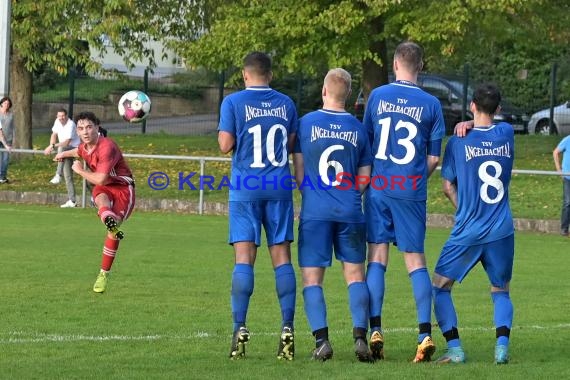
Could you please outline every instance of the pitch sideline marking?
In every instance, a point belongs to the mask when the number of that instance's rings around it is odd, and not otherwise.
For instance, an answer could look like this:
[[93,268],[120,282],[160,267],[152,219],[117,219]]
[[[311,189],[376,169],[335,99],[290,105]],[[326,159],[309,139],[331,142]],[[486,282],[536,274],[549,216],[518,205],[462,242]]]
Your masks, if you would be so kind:
[[[208,338],[217,338],[226,337],[226,334],[209,333],[204,331],[199,331],[195,333],[187,335],[162,335],[158,334],[134,336],[122,335],[97,336],[76,334],[66,335],[53,334],[31,333],[20,331],[14,331],[3,334],[9,337],[0,339],[0,344],[15,344],[38,343],[52,342],[69,343],[84,341],[100,342],[113,341],[146,341],[171,340],[184,340]],[[560,324],[549,326],[534,325],[526,326],[514,326],[513,330],[521,329],[542,330],[549,330],[570,329],[570,324]],[[412,333],[418,330],[415,328],[399,327],[383,329],[388,333]],[[495,328],[487,327],[462,327],[461,331],[491,331]],[[263,336],[277,336],[279,333],[265,332],[253,332],[252,335]],[[346,333],[346,331],[337,330],[331,333],[338,334]]]

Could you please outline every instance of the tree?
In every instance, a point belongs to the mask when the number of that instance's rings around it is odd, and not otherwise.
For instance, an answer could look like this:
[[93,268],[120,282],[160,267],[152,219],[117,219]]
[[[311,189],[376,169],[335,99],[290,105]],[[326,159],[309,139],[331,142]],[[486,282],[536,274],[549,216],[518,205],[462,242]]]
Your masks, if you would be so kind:
[[[515,23],[525,17],[529,20],[538,19],[531,13],[539,8],[541,15],[556,7],[565,7],[553,1],[541,0],[506,0],[484,1],[456,0],[452,1],[396,0],[343,0],[339,1],[313,0],[258,0],[238,0],[209,6],[214,11],[209,17],[209,27],[193,37],[183,41],[173,41],[172,45],[191,65],[202,65],[211,69],[222,70],[240,65],[244,55],[253,50],[260,50],[272,53],[276,69],[310,75],[323,74],[323,68],[339,66],[350,68],[356,67],[362,78],[362,84],[366,96],[375,86],[387,82],[391,61],[389,53],[398,42],[405,39],[415,40],[424,46],[426,53],[426,65],[438,61],[438,57],[452,57],[459,51],[464,52],[468,49],[485,52],[487,33],[473,43],[465,38],[473,35],[473,30],[488,33],[502,34],[497,25],[509,25],[508,33],[532,34],[533,25]],[[566,23],[560,23],[548,32],[564,28]],[[476,27],[482,21],[488,28]]]
[[46,1],[26,0],[12,0],[11,35],[10,94],[13,98],[16,128],[16,147],[28,148],[32,146],[31,116],[32,102],[32,73],[36,70],[46,67],[57,70],[61,75],[66,75],[69,68],[79,65],[84,66],[88,72],[94,73],[102,69],[95,57],[91,57],[89,51],[84,49],[81,40],[104,54],[109,49],[113,49],[123,57],[126,65],[131,68],[135,61],[147,60],[149,68],[155,67],[154,52],[146,47],[150,39],[161,40],[168,37],[173,24],[177,28],[196,28],[195,23],[199,23],[200,17],[194,6],[198,1],[182,2],[171,0],[162,0],[158,2],[127,0],[85,0],[81,1],[61,0]]

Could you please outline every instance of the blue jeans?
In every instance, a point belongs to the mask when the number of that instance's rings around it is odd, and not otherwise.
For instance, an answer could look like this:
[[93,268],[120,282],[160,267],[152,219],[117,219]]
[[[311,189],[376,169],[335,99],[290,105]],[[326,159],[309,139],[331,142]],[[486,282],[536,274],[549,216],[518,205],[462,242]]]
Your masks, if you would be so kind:
[[[7,177],[7,172],[9,161],[9,153],[6,151],[0,151],[0,179],[6,179]],[[4,148],[3,144],[0,143],[0,148]]]
[[568,233],[569,229],[570,219],[570,179],[564,178],[563,181],[563,203],[561,213],[561,233]]

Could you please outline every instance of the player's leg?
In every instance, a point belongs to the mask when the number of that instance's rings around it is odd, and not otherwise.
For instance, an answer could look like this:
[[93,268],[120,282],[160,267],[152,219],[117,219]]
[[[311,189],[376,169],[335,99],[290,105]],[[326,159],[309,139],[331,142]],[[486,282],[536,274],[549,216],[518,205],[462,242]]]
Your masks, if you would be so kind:
[[280,306],[282,320],[280,337],[277,355],[278,359],[294,360],[294,322],[296,299],[296,279],[294,270],[291,261],[291,256],[290,243],[294,240],[293,227],[293,201],[263,201],[263,225],[265,229],[268,246],[274,270],[276,291]]
[[418,344],[416,350],[416,355],[413,362],[429,362],[435,350],[435,346],[431,336],[432,286],[426,266],[426,261],[424,253],[424,246],[426,226],[426,201],[411,201],[399,200],[391,203],[391,208],[394,221],[394,228],[398,249],[404,253],[404,260],[412,285],[413,293],[416,305],[417,317],[419,331],[418,336]]
[[512,273],[514,254],[514,234],[503,239],[487,244],[487,248],[481,260],[491,283],[491,295],[494,306],[494,321],[496,332],[495,362],[498,364],[507,364],[509,360],[508,351],[514,311],[513,305],[510,297],[509,284],[512,277]]
[[365,280],[365,270],[364,263],[366,259],[366,227],[364,223],[336,223],[336,229],[333,234],[334,248],[336,258],[342,263],[342,267],[345,280],[348,286],[349,306],[353,323],[353,329],[354,349],[357,359],[362,362],[369,362],[373,361],[371,350],[369,349],[367,339],[367,330],[369,319],[369,292],[367,284]]
[[261,221],[260,210],[258,202],[237,202],[229,201],[229,243],[233,245],[235,260],[234,268],[232,274],[231,302],[233,325],[233,334],[230,351],[230,359],[237,359],[245,356],[245,346],[251,336],[246,326],[246,322],[250,299],[254,289],[254,265],[261,236]]
[[112,265],[113,265],[119,246],[120,239],[124,236],[122,231],[118,230],[119,223],[127,219],[132,212],[135,201],[135,195],[133,186],[95,186],[94,191],[95,202],[98,208],[98,213],[108,230],[103,249],[100,273],[99,274],[94,285],[93,290],[98,293],[102,293],[106,290]]
[[367,230],[368,252],[368,262],[366,274],[366,281],[369,291],[369,319],[371,335],[370,336],[370,347],[374,359],[384,359],[384,338],[382,330],[382,323],[381,319],[385,288],[385,275],[387,268],[389,256],[389,242],[395,241],[391,212],[385,201],[378,192],[370,190],[365,200],[365,211]]
[[438,324],[447,343],[447,347],[446,352],[436,361],[439,363],[461,363],[465,362],[465,355],[461,345],[458,328],[458,320],[451,294],[452,287],[455,281],[462,281],[472,268],[479,260],[482,250],[482,246],[477,246],[471,247],[446,243],[443,248],[436,264],[433,276],[433,290],[434,311]]
[[[326,304],[322,285],[326,268],[332,264],[332,245],[333,223],[323,221],[301,220],[299,224],[298,260],[302,275],[303,286],[304,309],[312,333],[315,339],[315,348],[312,356],[314,360],[326,361],[334,355],[329,339]],[[313,238],[318,233],[319,239]]]

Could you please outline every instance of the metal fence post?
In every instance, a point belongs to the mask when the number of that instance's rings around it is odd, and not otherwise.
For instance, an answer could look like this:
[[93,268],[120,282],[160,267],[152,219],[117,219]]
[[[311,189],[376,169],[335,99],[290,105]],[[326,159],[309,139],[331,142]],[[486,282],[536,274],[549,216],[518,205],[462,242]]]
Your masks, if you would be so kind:
[[[199,198],[199,215],[203,215],[204,201],[204,192],[202,183],[201,180],[200,181]],[[204,159],[200,159],[200,178],[201,179],[203,178],[205,170],[205,161]]]
[[465,65],[464,63],[463,84],[463,92],[462,107],[461,120],[464,121],[467,119],[466,111],[468,106],[467,101],[468,96],[469,80],[469,65],[467,62]]
[[[143,88],[143,92],[148,95],[148,68],[144,70]],[[143,119],[141,126],[141,133],[144,134],[146,133],[146,119],[147,118]]]
[[556,105],[556,80],[557,66],[557,62],[553,62],[551,70],[551,87],[550,102],[549,125],[549,130],[551,134],[552,134],[554,126],[554,120],[553,122],[554,114],[554,108]]
[[75,89],[75,69],[72,65],[68,71],[69,89],[68,110],[68,115],[70,119],[73,119],[74,106],[74,102],[75,96],[74,97]]

